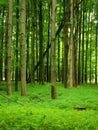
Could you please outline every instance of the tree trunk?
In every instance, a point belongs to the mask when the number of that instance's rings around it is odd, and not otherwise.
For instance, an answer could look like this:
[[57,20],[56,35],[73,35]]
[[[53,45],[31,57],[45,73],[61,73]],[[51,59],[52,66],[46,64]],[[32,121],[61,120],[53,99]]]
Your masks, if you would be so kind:
[[[88,70],[88,66],[87,68],[88,64],[88,45],[89,33],[89,27],[87,21],[86,22],[86,30],[87,28],[86,33],[86,50],[85,63],[85,83],[87,83],[87,82],[88,72],[87,74]],[[87,18],[87,14],[86,12],[86,16]]]
[[25,33],[25,29],[26,15],[26,0],[21,0],[21,94],[22,96],[26,96],[26,48]]
[[2,9],[0,13],[2,18],[1,22],[2,26],[1,24],[0,37],[1,35],[0,44],[0,81],[4,80],[3,79],[3,49],[4,35],[4,12],[5,8],[6,7],[2,6]]
[[52,0],[52,37],[51,50],[51,84],[52,82],[51,95],[52,99],[56,99],[56,41],[55,28],[56,14],[56,0]]
[[81,61],[80,63],[81,59],[81,24],[82,14],[82,10],[80,10],[79,14],[80,12],[79,17],[79,39],[78,52],[78,86],[80,84],[81,80]]
[[77,53],[78,41],[79,27],[79,9],[78,0],[76,0],[76,5],[77,9],[76,7],[74,16],[76,19],[75,28],[74,41],[74,80],[75,78],[74,85],[77,86],[78,85],[77,74],[77,69],[78,71],[77,66]]
[[82,28],[82,83],[84,83],[84,0],[82,4],[83,4],[82,19],[82,25],[83,23]]
[[[19,76],[18,63],[18,48],[19,34],[19,21],[18,23],[19,17],[19,9],[17,7],[16,12],[16,20],[17,18],[16,27],[16,65],[17,63],[15,70],[15,91],[18,91],[18,81],[19,77],[17,76]],[[19,6],[19,0],[16,1],[17,6]]]
[[[98,54],[97,47],[98,44],[97,43],[98,43],[98,22],[96,23],[96,42],[95,42],[95,84],[97,84],[97,76],[98,74],[97,74],[98,71],[97,71],[98,69],[97,69],[97,63],[98,63],[97,53]],[[98,10],[97,10],[98,11]],[[97,13],[98,13],[98,12]],[[98,15],[97,15],[98,16]]]
[[[48,19],[49,17],[48,24],[48,41],[47,46],[49,46],[50,40],[50,3],[48,3],[48,8],[49,8],[48,12],[49,10],[48,15]],[[48,49],[47,54],[47,82],[49,82],[49,71],[50,73],[49,64],[50,63],[49,60],[50,62],[49,57],[50,55],[48,54],[50,54]]]
[[[30,63],[30,56],[29,55],[30,51],[29,47],[30,49],[30,40],[29,42],[30,36],[30,30],[29,32],[30,28],[30,20],[26,20],[27,26],[26,25],[27,28],[26,29],[28,30],[26,39],[27,49],[27,53],[26,58],[27,56],[26,61],[26,81],[29,82],[30,80],[30,65],[29,67]],[[29,15],[28,17],[25,19],[28,19]],[[29,6],[28,8],[30,8]]]
[[0,81],[2,81],[4,77],[3,76],[3,63],[4,59],[3,55],[4,51],[3,52],[4,48],[4,43],[3,45],[4,41],[4,20],[5,10],[5,6],[2,6],[1,14],[2,18],[1,23],[2,24],[0,33],[1,35],[0,34],[1,37],[0,42],[1,40],[0,47]]
[[60,82],[60,35],[58,35],[58,82]]
[[34,6],[33,10],[34,14],[33,12],[32,23],[32,33],[31,46],[31,84],[33,87],[35,82],[35,78],[34,65],[34,59],[35,61],[34,56],[34,42],[35,36],[34,38],[35,34],[35,22],[36,18],[35,20],[36,8],[36,0],[33,0],[33,4]]
[[68,40],[68,23],[70,18],[69,17],[69,10],[70,12],[69,7],[69,2],[66,0],[64,0],[64,14],[65,18],[64,31],[64,87],[67,88],[68,76],[68,53],[69,49]]
[[40,8],[39,17],[39,40],[40,44],[39,53],[40,64],[39,69],[39,82],[42,84],[44,84],[44,64],[43,51],[43,20],[42,16],[43,18],[42,13],[42,0],[40,0],[39,3],[39,10]]
[[11,87],[11,52],[12,38],[12,0],[9,0],[9,10],[8,23],[8,37],[7,50],[7,94],[10,95],[11,95],[12,92]]
[[92,82],[92,23],[91,21],[91,25],[90,36],[90,85]]
[[74,87],[75,76],[74,75],[74,47],[73,34],[73,28],[74,30],[73,21],[73,0],[70,0],[70,5],[71,3],[70,8],[70,19],[71,27],[70,31],[71,29],[70,40],[70,86],[71,88]]

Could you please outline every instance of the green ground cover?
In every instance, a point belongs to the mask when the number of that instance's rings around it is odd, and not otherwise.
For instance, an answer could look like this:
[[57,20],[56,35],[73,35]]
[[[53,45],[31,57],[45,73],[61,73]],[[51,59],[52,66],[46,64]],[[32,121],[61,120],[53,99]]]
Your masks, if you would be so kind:
[[35,84],[35,87],[32,88],[29,83],[27,86],[27,96],[25,97],[21,97],[20,92],[16,92],[14,90],[12,96],[8,97],[6,93],[5,83],[2,83],[0,87],[2,89],[0,92],[0,130],[98,130],[98,87],[92,85],[92,86],[89,85],[79,86],[75,88],[70,89],[70,88],[65,89],[61,83],[57,83],[57,99],[52,101],[51,96],[51,84],[47,84],[43,85]]

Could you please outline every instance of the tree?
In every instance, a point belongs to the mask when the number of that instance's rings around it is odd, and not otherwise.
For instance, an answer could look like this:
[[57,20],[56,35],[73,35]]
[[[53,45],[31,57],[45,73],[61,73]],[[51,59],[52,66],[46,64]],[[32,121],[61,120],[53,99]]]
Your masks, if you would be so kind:
[[33,13],[32,20],[32,36],[31,40],[32,38],[31,43],[31,85],[34,86],[35,78],[34,65],[34,59],[35,61],[34,56],[34,47],[35,33],[35,22],[36,18],[35,20],[36,8],[36,0],[33,0],[33,4],[34,6],[32,12]]
[[9,10],[8,21],[8,37],[7,50],[7,94],[10,95],[11,95],[12,92],[11,87],[11,52],[12,38],[12,0],[9,0],[9,4],[8,2],[9,6]]
[[21,29],[20,27],[21,31],[21,58],[20,56],[21,60],[21,94],[22,96],[26,96],[26,48],[25,33],[25,29],[26,15],[26,0],[21,0]]
[[[47,46],[49,46],[50,40],[50,22],[51,24],[50,15],[50,11],[51,5],[52,4],[48,3],[48,20],[49,18],[48,23],[48,28],[47,26],[48,30],[48,37]],[[50,54],[48,49],[47,54],[47,82],[51,81],[50,80],[50,63],[49,60],[50,62],[49,58],[50,60],[50,55],[48,54]]]
[[[87,83],[87,79],[88,73],[87,75],[88,70],[88,66],[87,68],[88,64],[88,60],[87,62],[88,56],[88,46],[89,34],[89,27],[87,21],[86,22],[86,30],[87,28],[86,33],[86,49],[85,62],[85,83]],[[86,15],[87,17],[87,12]]]
[[69,47],[68,40],[69,42],[68,37],[68,23],[70,19],[69,14],[69,10],[70,12],[69,7],[69,1],[65,0],[64,1],[64,16],[65,20],[64,29],[64,87],[66,88],[67,87],[68,75],[68,53]]
[[[97,58],[97,55],[98,55],[97,44],[98,43],[98,20],[96,24],[96,41],[95,41],[95,84],[97,84],[97,79],[98,79],[98,77],[97,77],[97,70],[98,70],[98,68],[97,68],[98,58]],[[97,16],[98,16],[98,9],[97,9]],[[98,18],[98,17],[97,18]]]
[[83,7],[82,18],[83,16],[82,21],[83,19],[82,24],[83,24],[82,27],[82,83],[84,83],[84,0],[83,2]]
[[42,84],[44,84],[44,65],[43,52],[43,21],[42,8],[42,0],[39,0],[39,45],[40,43],[39,52],[39,58],[41,62],[40,61],[39,72],[39,82]]
[[74,35],[74,86],[77,86],[78,82],[77,79],[77,69],[78,71],[77,66],[77,53],[78,41],[79,27],[79,7],[78,0],[76,0],[76,4],[75,2],[76,7],[74,11],[74,19],[76,19],[74,23],[75,32]]
[[[19,38],[19,21],[18,23],[19,17],[19,10],[20,9],[16,8],[16,20],[17,18],[16,23],[16,65],[17,63],[15,70],[15,91],[18,91],[18,83],[19,75],[18,62],[19,58],[18,60],[18,48],[19,44],[18,46]],[[17,8],[19,5],[19,0],[16,0]]]
[[71,23],[70,31],[71,29],[70,38],[70,87],[74,87],[75,76],[74,75],[74,46],[73,33],[74,28],[73,19],[74,21],[73,14],[74,16],[73,11],[73,0],[70,0],[70,25]]
[[56,99],[56,41],[55,28],[56,14],[56,0],[52,0],[52,33],[51,31],[52,35],[51,52],[51,81],[52,85],[51,90],[51,95],[52,99]]
[[5,8],[3,4],[2,9],[0,13],[2,17],[0,31],[0,37],[1,35],[0,44],[0,81],[4,80],[3,79],[3,49],[4,35],[4,21],[3,23],[4,19],[4,12]]
[[82,14],[81,5],[80,5],[79,18],[79,34],[78,47],[78,86],[80,84],[81,80],[81,29],[82,21],[81,23],[82,19]]

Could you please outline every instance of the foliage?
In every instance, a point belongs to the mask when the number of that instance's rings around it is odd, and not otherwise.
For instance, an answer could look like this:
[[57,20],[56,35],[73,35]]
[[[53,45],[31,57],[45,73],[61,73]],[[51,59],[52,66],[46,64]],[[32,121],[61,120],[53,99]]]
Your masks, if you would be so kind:
[[[98,128],[98,88],[95,86],[86,85],[75,88],[70,89],[70,88],[65,89],[60,83],[57,83],[57,86],[58,96],[56,100],[52,100],[50,95],[50,91],[51,84],[40,85],[36,83],[34,87],[32,88],[29,83],[27,86],[28,91],[28,95],[26,97],[20,96],[20,92],[13,92],[13,95],[9,97],[9,96],[5,95],[5,90],[0,91],[0,130],[51,130],[97,130]],[[87,109],[85,110],[74,109],[77,107],[84,107]],[[4,85],[3,86],[3,90],[5,86],[3,82],[0,86]]]
[[65,110],[45,108],[37,108],[39,109],[29,106],[24,106],[22,107],[18,106],[14,106],[12,105],[11,107],[7,106],[4,106],[0,108],[0,129],[3,130],[10,130],[8,129],[15,130],[55,130],[89,130],[93,129],[94,130],[98,128],[98,112],[97,112],[93,110],[86,111],[66,110],[65,108]]

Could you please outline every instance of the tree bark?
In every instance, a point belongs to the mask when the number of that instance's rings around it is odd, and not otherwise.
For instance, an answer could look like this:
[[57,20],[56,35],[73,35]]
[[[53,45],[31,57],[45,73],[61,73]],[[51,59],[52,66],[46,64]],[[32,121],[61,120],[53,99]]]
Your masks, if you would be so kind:
[[71,26],[70,31],[71,29],[70,38],[70,86],[71,88],[74,87],[75,76],[74,75],[74,46],[73,33],[74,26],[73,21],[73,14],[74,16],[73,11],[73,0],[70,0],[70,20]]
[[36,10],[36,0],[33,0],[33,6],[34,4],[33,13],[34,11],[32,18],[32,33],[31,46],[31,85],[34,86],[35,81],[35,77],[34,64],[35,57],[34,56],[34,46],[35,36],[34,38],[35,34],[35,22],[36,18],[35,20],[36,16],[35,18]]
[[44,64],[43,51],[43,22],[42,9],[42,0],[40,0],[39,3],[39,10],[40,8],[39,17],[39,43],[40,41],[39,45],[40,43],[39,52],[40,65],[39,68],[39,82],[42,84],[44,84]]
[[70,13],[69,6],[69,2],[66,0],[64,0],[64,15],[65,19],[64,30],[64,77],[63,75],[64,79],[64,87],[67,88],[68,76],[68,53],[69,49],[68,38],[68,23],[70,19],[69,14]]
[[21,0],[21,94],[22,96],[26,96],[26,44],[25,33],[25,29],[26,15],[26,0]]
[[79,39],[78,52],[79,53],[78,56],[78,86],[80,84],[81,80],[81,61],[80,63],[81,57],[81,24],[82,14],[82,10],[80,10],[79,14],[80,12],[79,17]]
[[4,38],[4,18],[3,20],[4,16],[4,12],[5,8],[6,7],[2,6],[2,10],[0,12],[2,18],[1,22],[2,26],[1,24],[0,37],[1,35],[0,44],[0,81],[4,80],[3,79],[3,48],[4,44],[3,46]]
[[77,54],[78,42],[79,28],[79,9],[78,0],[76,0],[76,7],[78,8],[75,9],[74,16],[76,19],[75,28],[74,41],[74,78],[75,82],[74,80],[74,86],[77,86],[78,85],[77,74],[77,69],[78,71],[77,66]]
[[[15,91],[18,91],[18,81],[19,77],[17,76],[19,76],[18,63],[18,48],[19,34],[19,21],[18,23],[19,17],[19,9],[17,7],[16,12],[16,20],[17,18],[16,27],[16,65],[17,63],[15,70]],[[19,0],[16,1],[17,6],[19,6]]]
[[[97,69],[98,71],[97,67],[98,59],[97,55],[98,53],[97,47],[98,43],[97,45],[98,41],[98,21],[96,24],[96,36],[95,49],[95,84],[97,84],[97,78],[98,80],[97,75]],[[98,9],[96,10],[98,11]],[[98,14],[97,15],[98,17]],[[97,12],[97,13],[98,13],[98,12]]]
[[[87,83],[88,72],[87,74],[88,70],[88,66],[87,68],[88,64],[88,59],[87,61],[88,57],[88,45],[89,33],[89,26],[86,20],[86,30],[87,28],[86,33],[86,50],[85,63],[85,83]],[[86,12],[86,16],[87,18],[87,14]]]
[[12,94],[11,85],[11,52],[12,38],[12,0],[9,0],[9,4],[8,2],[9,6],[9,10],[8,23],[8,37],[7,50],[7,94],[10,95]]
[[52,85],[51,90],[51,95],[52,99],[56,99],[56,41],[55,28],[56,14],[56,0],[52,0],[52,36],[51,51],[51,81]]
[[84,4],[85,6],[84,2],[84,0],[82,4],[83,4],[82,19],[82,83],[84,83]]
[[[49,72],[50,74],[50,68],[49,70],[50,66],[49,68],[50,64],[50,59],[49,61],[50,57],[49,58],[50,54],[49,52],[50,52],[48,49],[47,54],[47,82],[51,81],[48,79],[50,79],[49,76],[50,78]],[[49,7],[48,12],[48,19],[49,17],[48,24],[48,39],[47,46],[49,46],[50,40],[50,3],[48,3],[48,9]]]

